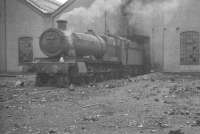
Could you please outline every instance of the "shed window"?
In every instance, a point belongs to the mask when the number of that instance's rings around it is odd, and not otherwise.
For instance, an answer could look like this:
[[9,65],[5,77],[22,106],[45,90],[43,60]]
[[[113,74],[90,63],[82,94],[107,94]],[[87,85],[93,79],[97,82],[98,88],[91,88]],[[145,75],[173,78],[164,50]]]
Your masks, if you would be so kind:
[[199,57],[200,59],[199,50],[199,32],[193,31],[185,31],[187,32],[182,32],[180,35],[180,61],[181,65],[198,65],[199,63]]
[[33,43],[33,38],[31,37],[21,37],[18,39],[19,47],[18,45],[19,49],[19,63],[20,65],[26,62],[31,62],[33,59],[33,45],[32,47]]

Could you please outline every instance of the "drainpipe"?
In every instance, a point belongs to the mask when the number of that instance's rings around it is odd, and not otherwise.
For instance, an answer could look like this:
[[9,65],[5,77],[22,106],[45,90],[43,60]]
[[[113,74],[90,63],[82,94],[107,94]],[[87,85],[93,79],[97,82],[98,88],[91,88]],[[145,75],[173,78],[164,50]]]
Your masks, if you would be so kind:
[[164,71],[164,70],[165,65],[164,67],[165,62],[164,64],[165,56],[165,31],[167,30],[164,26],[162,33],[162,71]]

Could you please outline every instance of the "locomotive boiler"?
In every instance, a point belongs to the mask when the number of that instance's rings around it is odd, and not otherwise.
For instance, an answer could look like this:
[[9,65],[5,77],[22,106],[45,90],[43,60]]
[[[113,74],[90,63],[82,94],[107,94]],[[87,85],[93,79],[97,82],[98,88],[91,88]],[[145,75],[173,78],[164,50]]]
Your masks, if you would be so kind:
[[84,83],[95,82],[109,79],[120,78],[129,75],[137,75],[142,73],[144,68],[144,50],[143,46],[135,42],[129,40],[125,38],[113,35],[103,35],[101,36],[94,33],[96,32],[89,30],[85,33],[69,33],[66,29],[66,21],[58,21],[58,28],[51,28],[43,32],[40,38],[39,44],[41,51],[48,57],[44,58],[40,58],[32,62],[31,65],[34,69],[37,75],[36,80],[36,85],[41,86],[51,85],[54,86],[67,86],[71,83]]
[[92,31],[88,31],[88,33],[87,34],[83,33],[75,33],[69,34],[61,31],[57,29],[51,29],[53,28],[49,29],[42,34],[40,38],[40,44],[39,42],[40,47],[44,54],[48,56],[49,57],[55,57],[66,56],[73,57],[71,56],[81,57],[91,55],[95,56],[97,58],[102,58],[104,54],[106,49],[106,45],[104,40],[99,36],[94,34],[93,33]]

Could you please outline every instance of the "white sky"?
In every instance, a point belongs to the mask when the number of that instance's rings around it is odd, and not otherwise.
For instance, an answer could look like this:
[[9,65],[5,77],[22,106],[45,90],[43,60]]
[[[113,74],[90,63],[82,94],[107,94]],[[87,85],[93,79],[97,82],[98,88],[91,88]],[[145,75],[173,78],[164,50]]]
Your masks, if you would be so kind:
[[56,0],[62,3],[64,3],[69,0]]

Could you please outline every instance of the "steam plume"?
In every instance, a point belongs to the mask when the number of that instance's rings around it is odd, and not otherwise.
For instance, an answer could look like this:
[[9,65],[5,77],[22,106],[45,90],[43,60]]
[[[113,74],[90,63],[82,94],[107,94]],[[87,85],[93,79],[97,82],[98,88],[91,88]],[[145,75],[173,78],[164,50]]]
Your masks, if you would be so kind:
[[[125,5],[124,12],[128,15],[128,19],[129,25],[138,29],[139,29],[137,25],[143,25],[139,27],[141,27],[145,30],[146,30],[151,27],[154,22],[153,21],[163,21],[159,23],[163,23],[161,24],[166,25],[169,23],[176,13],[180,4],[181,0],[128,0],[124,3]],[[157,23],[159,22],[155,22]],[[158,20],[155,20],[156,19]],[[138,22],[139,21],[141,22]]]
[[[133,28],[138,30],[136,31],[144,30],[142,31],[147,33],[147,31],[151,28],[154,23],[155,18],[159,20],[155,20],[157,21],[163,21],[159,23],[162,23],[163,25],[167,25],[171,20],[176,13],[180,5],[180,2],[184,1],[182,0],[94,0],[94,1],[90,7],[88,8],[83,7],[75,8],[69,12],[66,13],[61,16],[60,19],[64,19],[69,21],[69,25],[71,29],[76,31],[76,27],[78,32],[79,31],[84,31],[88,28],[93,25],[101,25],[102,28],[105,24],[104,19],[104,15],[106,11],[109,15],[108,18],[113,23],[109,25],[110,29],[114,30],[115,32],[116,33],[126,27],[124,22],[122,21],[127,21],[129,25],[128,29]],[[121,21],[118,19],[114,20],[113,17],[114,15],[114,18],[121,18],[118,16],[120,16],[122,12],[126,14],[126,20],[122,19]],[[120,24],[115,24],[117,23],[122,23]]]
[[[69,24],[71,20],[72,21],[74,22],[72,23],[76,23],[72,25],[80,25],[80,21],[82,25],[86,25],[87,26],[92,24],[95,23],[95,20],[100,18],[103,19],[102,17],[104,16],[105,12],[112,14],[117,14],[117,11],[122,3],[122,0],[95,0],[89,8],[82,7],[76,8],[75,8],[71,11],[66,13],[63,15],[62,15],[60,19],[69,20]],[[103,23],[100,25],[104,25]],[[71,28],[74,29],[76,28]]]

